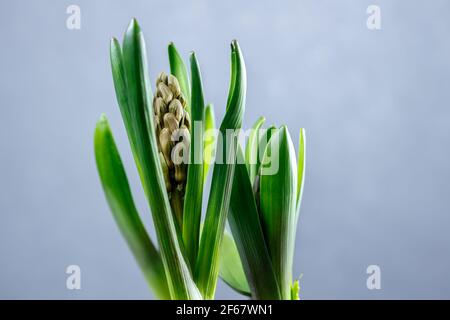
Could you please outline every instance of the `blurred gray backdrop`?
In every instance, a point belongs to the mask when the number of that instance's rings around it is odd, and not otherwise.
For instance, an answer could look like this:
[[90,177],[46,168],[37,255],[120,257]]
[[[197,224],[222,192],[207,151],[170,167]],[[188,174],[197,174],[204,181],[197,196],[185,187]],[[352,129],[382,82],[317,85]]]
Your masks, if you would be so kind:
[[[214,102],[218,120],[223,116],[229,81],[229,42],[235,38],[239,40],[246,59],[248,71],[248,100],[244,124],[247,128],[261,115],[265,115],[269,123],[288,125],[295,142],[302,126],[307,132],[307,175],[298,235],[294,274],[301,277],[301,296],[306,299],[450,298],[450,170],[448,157],[450,153],[450,40],[450,3],[446,1],[348,1],[87,1],[5,1],[0,2],[0,28],[2,32],[0,61],[0,298],[59,298],[63,299],[96,298],[153,298],[113,220],[103,195],[95,167],[92,138],[95,123],[102,111],[108,115],[124,161],[138,207],[149,229],[153,226],[137,175],[115,97],[109,63],[108,45],[111,36],[121,38],[131,17],[138,18],[146,37],[152,80],[160,70],[168,70],[167,44],[173,40],[186,58],[191,49],[197,53],[202,69],[207,101]],[[82,290],[66,290],[66,266],[78,264],[82,271]],[[381,7],[382,30],[368,31],[366,9],[371,3]],[[81,30],[66,29],[66,9],[71,3],[81,7]],[[366,268],[371,264],[380,265],[382,290],[368,290]],[[218,283],[217,298],[241,298],[223,283]]]

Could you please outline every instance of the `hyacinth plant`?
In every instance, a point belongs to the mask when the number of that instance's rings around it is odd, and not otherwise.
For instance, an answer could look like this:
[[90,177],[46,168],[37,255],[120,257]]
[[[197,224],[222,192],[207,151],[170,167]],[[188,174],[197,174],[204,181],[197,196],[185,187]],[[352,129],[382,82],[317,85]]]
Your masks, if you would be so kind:
[[[157,238],[157,247],[150,238],[141,220],[133,200],[127,177],[106,116],[101,116],[95,129],[94,144],[97,167],[106,198],[118,226],[155,296],[161,299],[214,299],[218,276],[238,292],[254,299],[295,300],[299,298],[299,285],[292,275],[296,228],[302,195],[305,169],[305,137],[303,128],[300,132],[297,163],[294,148],[287,127],[262,129],[265,119],[260,117],[250,131],[244,151],[239,138],[245,105],[246,89],[246,71],[241,49],[236,41],[231,42],[231,76],[226,111],[218,130],[215,130],[213,105],[205,105],[200,69],[195,53],[189,56],[190,75],[173,42],[167,46],[171,72],[157,74],[154,90],[149,77],[144,38],[137,21],[132,19],[121,44],[115,39],[111,39],[110,58],[116,95],[142,185],[151,210]],[[203,220],[202,215],[203,190],[209,167],[213,169],[208,201]],[[227,220],[232,233],[226,231]],[[217,161],[219,153],[223,161]]]

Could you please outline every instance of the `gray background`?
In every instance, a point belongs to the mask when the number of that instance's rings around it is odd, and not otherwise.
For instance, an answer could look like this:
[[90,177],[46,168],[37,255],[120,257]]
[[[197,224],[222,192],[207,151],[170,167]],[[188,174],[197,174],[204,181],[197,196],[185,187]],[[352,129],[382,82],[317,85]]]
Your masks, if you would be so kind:
[[[207,100],[215,103],[218,119],[223,115],[229,80],[229,43],[234,37],[240,41],[248,67],[248,101],[244,123],[247,128],[260,115],[265,115],[270,123],[287,124],[295,141],[302,126],[307,129],[308,149],[307,179],[297,241],[295,275],[302,274],[302,298],[363,298],[450,298],[450,233],[450,169],[448,163],[450,136],[449,84],[450,80],[449,1],[437,1],[236,1],[8,1],[0,2],[0,28],[2,32],[0,62],[0,298],[145,298],[152,297],[108,210],[97,176],[93,155],[92,136],[95,122],[102,111],[108,115],[130,179],[137,204],[148,227],[152,228],[150,216],[139,182],[115,98],[109,64],[108,48],[110,36],[121,37],[131,17],[136,16],[145,32],[152,80],[160,70],[169,70],[165,47],[172,40],[186,57],[190,50],[196,50],[202,69]],[[75,263],[82,268],[82,291],[67,291],[65,267]],[[382,31],[371,31],[366,28],[366,7],[377,3],[382,9]],[[372,264],[380,265],[382,272],[382,290],[369,291],[366,287],[366,267]],[[66,29],[66,6],[80,4],[82,15],[81,31]],[[239,298],[232,290],[219,282],[217,298]]]

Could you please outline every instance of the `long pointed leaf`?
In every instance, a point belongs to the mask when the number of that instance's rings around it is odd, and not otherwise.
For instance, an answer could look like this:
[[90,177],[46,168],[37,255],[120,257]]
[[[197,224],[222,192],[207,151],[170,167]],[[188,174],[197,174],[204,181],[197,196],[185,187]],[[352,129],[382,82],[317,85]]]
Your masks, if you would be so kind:
[[226,109],[227,111],[231,103],[231,101],[233,97],[234,91],[235,93],[235,88],[238,70],[237,72],[237,56],[232,47],[231,60],[231,69],[230,67],[231,75],[229,87],[229,92],[227,100]]
[[[262,223],[275,273],[277,277],[280,288],[282,298],[287,300],[291,298],[290,287],[292,283],[292,268],[294,251],[296,227],[297,173],[295,154],[295,150],[287,129],[284,125],[271,138],[265,151],[260,180],[260,203]],[[269,172],[270,165],[275,172]],[[278,159],[278,167],[273,167]]]
[[298,148],[298,164],[297,169],[298,173],[297,188],[297,214],[299,212],[303,193],[306,165],[306,143],[305,130],[302,128],[300,131],[299,143]]
[[[153,116],[151,109],[151,101],[152,97],[150,81],[148,77],[148,70],[144,38],[137,21],[133,18],[125,34],[123,45],[123,62],[127,92],[118,94],[118,96],[127,95],[130,114],[130,119],[124,118],[124,121],[132,122],[126,126],[129,138],[137,160],[137,165],[141,178],[142,184],[150,206],[170,292],[173,299],[200,299],[201,297],[193,281],[188,265],[184,259],[178,238],[165,185],[161,166],[159,161],[158,150],[154,131]],[[116,83],[121,79],[114,78]]]
[[[134,132],[133,121],[132,123],[131,115],[130,104],[128,100],[128,90],[126,80],[125,70],[124,68],[122,50],[120,44],[116,38],[112,38],[110,44],[110,59],[114,85],[117,99],[120,109],[124,124],[126,128],[127,132]],[[135,153],[136,147],[136,135],[129,135],[129,138],[135,160],[138,161],[137,156]],[[138,169],[140,173],[140,168],[138,168]]]
[[180,85],[181,90],[186,99],[187,103],[186,109],[187,109],[189,113],[191,112],[190,107],[191,109],[191,93],[189,85],[189,80],[188,76],[187,69],[179,53],[174,44],[175,43],[170,43],[168,47],[168,53],[171,72],[177,79]]
[[258,145],[258,149],[257,174],[261,173],[260,172],[260,168],[262,160],[263,156],[264,158],[264,153],[269,142],[273,134],[274,135],[278,129],[273,125],[272,124],[269,128],[265,129],[261,129],[260,132]]
[[111,131],[106,116],[102,115],[97,124],[94,137],[94,145],[96,161],[99,174],[105,195],[116,222],[121,232],[141,269],[149,285],[157,297],[161,299],[170,299],[170,294],[161,257],[148,235],[136,209],[131,193],[127,177]]
[[[230,212],[228,218],[233,236],[235,240],[252,294],[255,299],[273,299],[277,300],[281,298],[280,291],[266,244],[258,213],[248,172],[245,164],[237,164],[234,177]],[[243,155],[239,146],[238,151],[238,157]]]
[[252,130],[249,136],[245,151],[245,158],[249,174],[250,180],[253,186],[257,174],[258,162],[258,156],[259,134],[259,130],[265,121],[265,117],[260,117],[255,123],[252,128]]
[[204,181],[206,180],[210,165],[213,162],[215,153],[214,151],[215,139],[215,125],[214,108],[212,104],[207,104],[205,111],[205,131],[204,140],[205,138],[204,145]]
[[232,74],[231,78],[236,80],[233,88],[233,92],[230,92],[226,113],[220,127],[220,131],[224,138],[224,142],[222,146],[222,154],[226,156],[225,163],[221,163],[215,162],[213,172],[210,195],[209,197],[205,220],[195,272],[195,278],[200,291],[206,299],[211,299],[214,297],[219,270],[219,257],[222,238],[229,209],[235,165],[237,142],[237,136],[232,134],[231,137],[227,137],[227,129],[237,130],[241,127],[243,115],[245,107],[246,85],[246,73],[244,61],[238,43],[235,41],[232,42]]
[[182,231],[186,254],[193,270],[195,266],[198,250],[199,242],[199,234],[202,206],[203,180],[203,131],[205,110],[202,85],[201,75],[197,59],[193,52],[190,58],[192,85],[192,91],[191,116],[192,122],[191,129],[190,162],[188,166],[188,170],[183,219],[183,229]]

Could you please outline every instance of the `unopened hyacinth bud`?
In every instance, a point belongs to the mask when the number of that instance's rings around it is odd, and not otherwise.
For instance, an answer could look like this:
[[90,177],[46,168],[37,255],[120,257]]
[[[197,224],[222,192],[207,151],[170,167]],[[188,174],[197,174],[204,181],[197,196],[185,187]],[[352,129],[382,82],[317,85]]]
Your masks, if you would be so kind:
[[187,172],[187,163],[189,158],[190,132],[190,118],[186,108],[186,101],[182,94],[178,80],[175,76],[161,72],[158,76],[156,82],[156,93],[153,102],[153,109],[155,121],[155,127],[160,155],[160,160],[163,170],[166,186],[174,213],[179,223],[182,221],[182,212],[186,182]]

